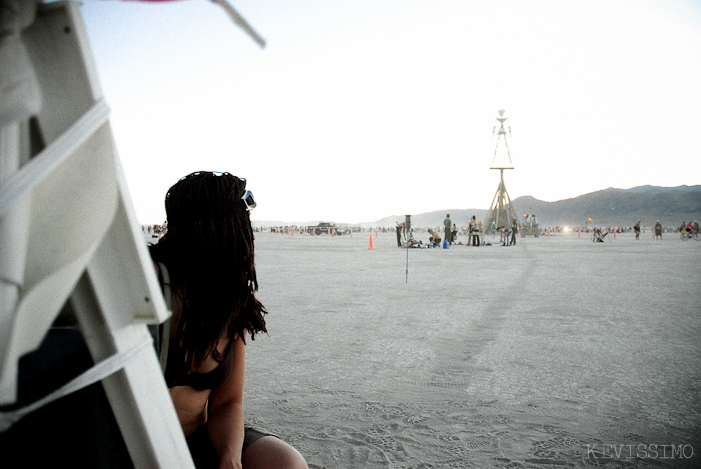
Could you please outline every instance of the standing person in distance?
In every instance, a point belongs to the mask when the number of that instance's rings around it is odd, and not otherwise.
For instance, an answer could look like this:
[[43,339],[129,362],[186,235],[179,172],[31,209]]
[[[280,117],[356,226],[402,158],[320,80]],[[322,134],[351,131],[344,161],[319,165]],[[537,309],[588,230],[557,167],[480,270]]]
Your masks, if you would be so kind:
[[448,242],[450,244],[452,241],[452,222],[450,218],[450,214],[446,214],[446,218],[444,221],[444,229],[445,235],[444,240]]
[[469,228],[470,234],[472,238],[472,246],[480,246],[479,225],[474,214],[469,223]]

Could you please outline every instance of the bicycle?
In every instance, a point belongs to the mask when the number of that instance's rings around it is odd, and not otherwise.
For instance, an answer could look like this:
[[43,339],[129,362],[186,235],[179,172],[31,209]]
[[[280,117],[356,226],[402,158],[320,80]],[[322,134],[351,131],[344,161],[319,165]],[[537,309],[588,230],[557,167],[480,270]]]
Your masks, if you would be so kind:
[[694,239],[698,241],[701,241],[701,232],[698,231],[700,230],[696,230],[690,231],[682,230],[680,234],[681,240],[684,241],[691,239]]
[[610,237],[609,239],[606,238],[609,233],[608,229],[605,233],[604,231],[598,228],[595,228],[593,232],[592,239],[593,242],[601,242],[610,241]]

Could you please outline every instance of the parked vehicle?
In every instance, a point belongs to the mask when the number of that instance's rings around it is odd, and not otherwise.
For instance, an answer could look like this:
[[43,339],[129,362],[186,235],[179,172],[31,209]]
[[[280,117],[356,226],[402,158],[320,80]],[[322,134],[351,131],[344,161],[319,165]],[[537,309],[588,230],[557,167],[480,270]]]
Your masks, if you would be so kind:
[[339,230],[334,224],[326,222],[320,222],[318,225],[308,226],[306,231],[310,234],[323,235],[327,235],[329,234],[334,235],[338,235],[342,233]]

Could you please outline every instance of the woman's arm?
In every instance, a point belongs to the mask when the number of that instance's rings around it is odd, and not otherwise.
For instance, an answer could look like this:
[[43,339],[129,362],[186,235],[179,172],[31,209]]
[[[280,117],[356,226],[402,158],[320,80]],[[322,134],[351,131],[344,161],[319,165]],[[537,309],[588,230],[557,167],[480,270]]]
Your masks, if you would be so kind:
[[229,468],[241,468],[241,457],[244,435],[244,423],[243,398],[245,371],[245,343],[241,337],[237,337],[234,341],[229,352],[233,354],[233,371],[227,380],[219,386],[212,390],[209,401],[208,414],[208,430],[210,439],[220,459],[220,469]]

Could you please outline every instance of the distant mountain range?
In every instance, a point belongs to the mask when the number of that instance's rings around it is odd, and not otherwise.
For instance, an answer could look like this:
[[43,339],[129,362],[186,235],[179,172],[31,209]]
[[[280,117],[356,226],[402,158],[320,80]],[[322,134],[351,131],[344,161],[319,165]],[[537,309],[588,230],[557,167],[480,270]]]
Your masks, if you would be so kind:
[[[541,201],[531,196],[525,196],[514,199],[512,203],[519,218],[531,211],[535,214],[541,227],[569,226],[573,227],[584,226],[589,217],[593,220],[590,226],[607,227],[631,227],[640,219],[643,227],[652,227],[658,219],[665,227],[677,227],[684,221],[694,220],[701,222],[701,185],[690,186],[664,187],[646,185],[627,189],[610,188],[590,193],[573,198],[552,202]],[[442,227],[447,212],[458,226],[466,226],[473,214],[479,221],[484,221],[489,209],[460,209],[453,208],[412,215],[412,226],[417,227]],[[403,222],[406,215],[393,215],[374,221],[355,224],[353,226],[372,227],[394,227],[397,222]],[[259,226],[283,226],[291,223],[279,221],[254,221],[253,224]],[[343,225],[341,221],[324,220]],[[313,225],[318,222],[307,222],[302,225]]]
[[[511,201],[519,218],[531,211],[535,214],[541,227],[570,226],[584,226],[589,217],[593,220],[591,226],[609,227],[632,227],[639,219],[645,227],[653,226],[658,219],[666,227],[677,227],[684,221],[694,220],[701,221],[701,185],[670,187],[660,187],[647,185],[624,190],[612,188],[590,193],[573,198],[552,202],[542,201],[530,196],[520,197]],[[426,213],[412,215],[412,225],[419,227],[441,227],[447,213],[451,214],[451,219],[460,226],[466,225],[469,219],[474,215],[479,220],[484,221],[489,209],[445,209]],[[397,221],[402,221],[406,218],[402,215],[386,217],[376,221],[362,224],[364,226],[394,226]]]

